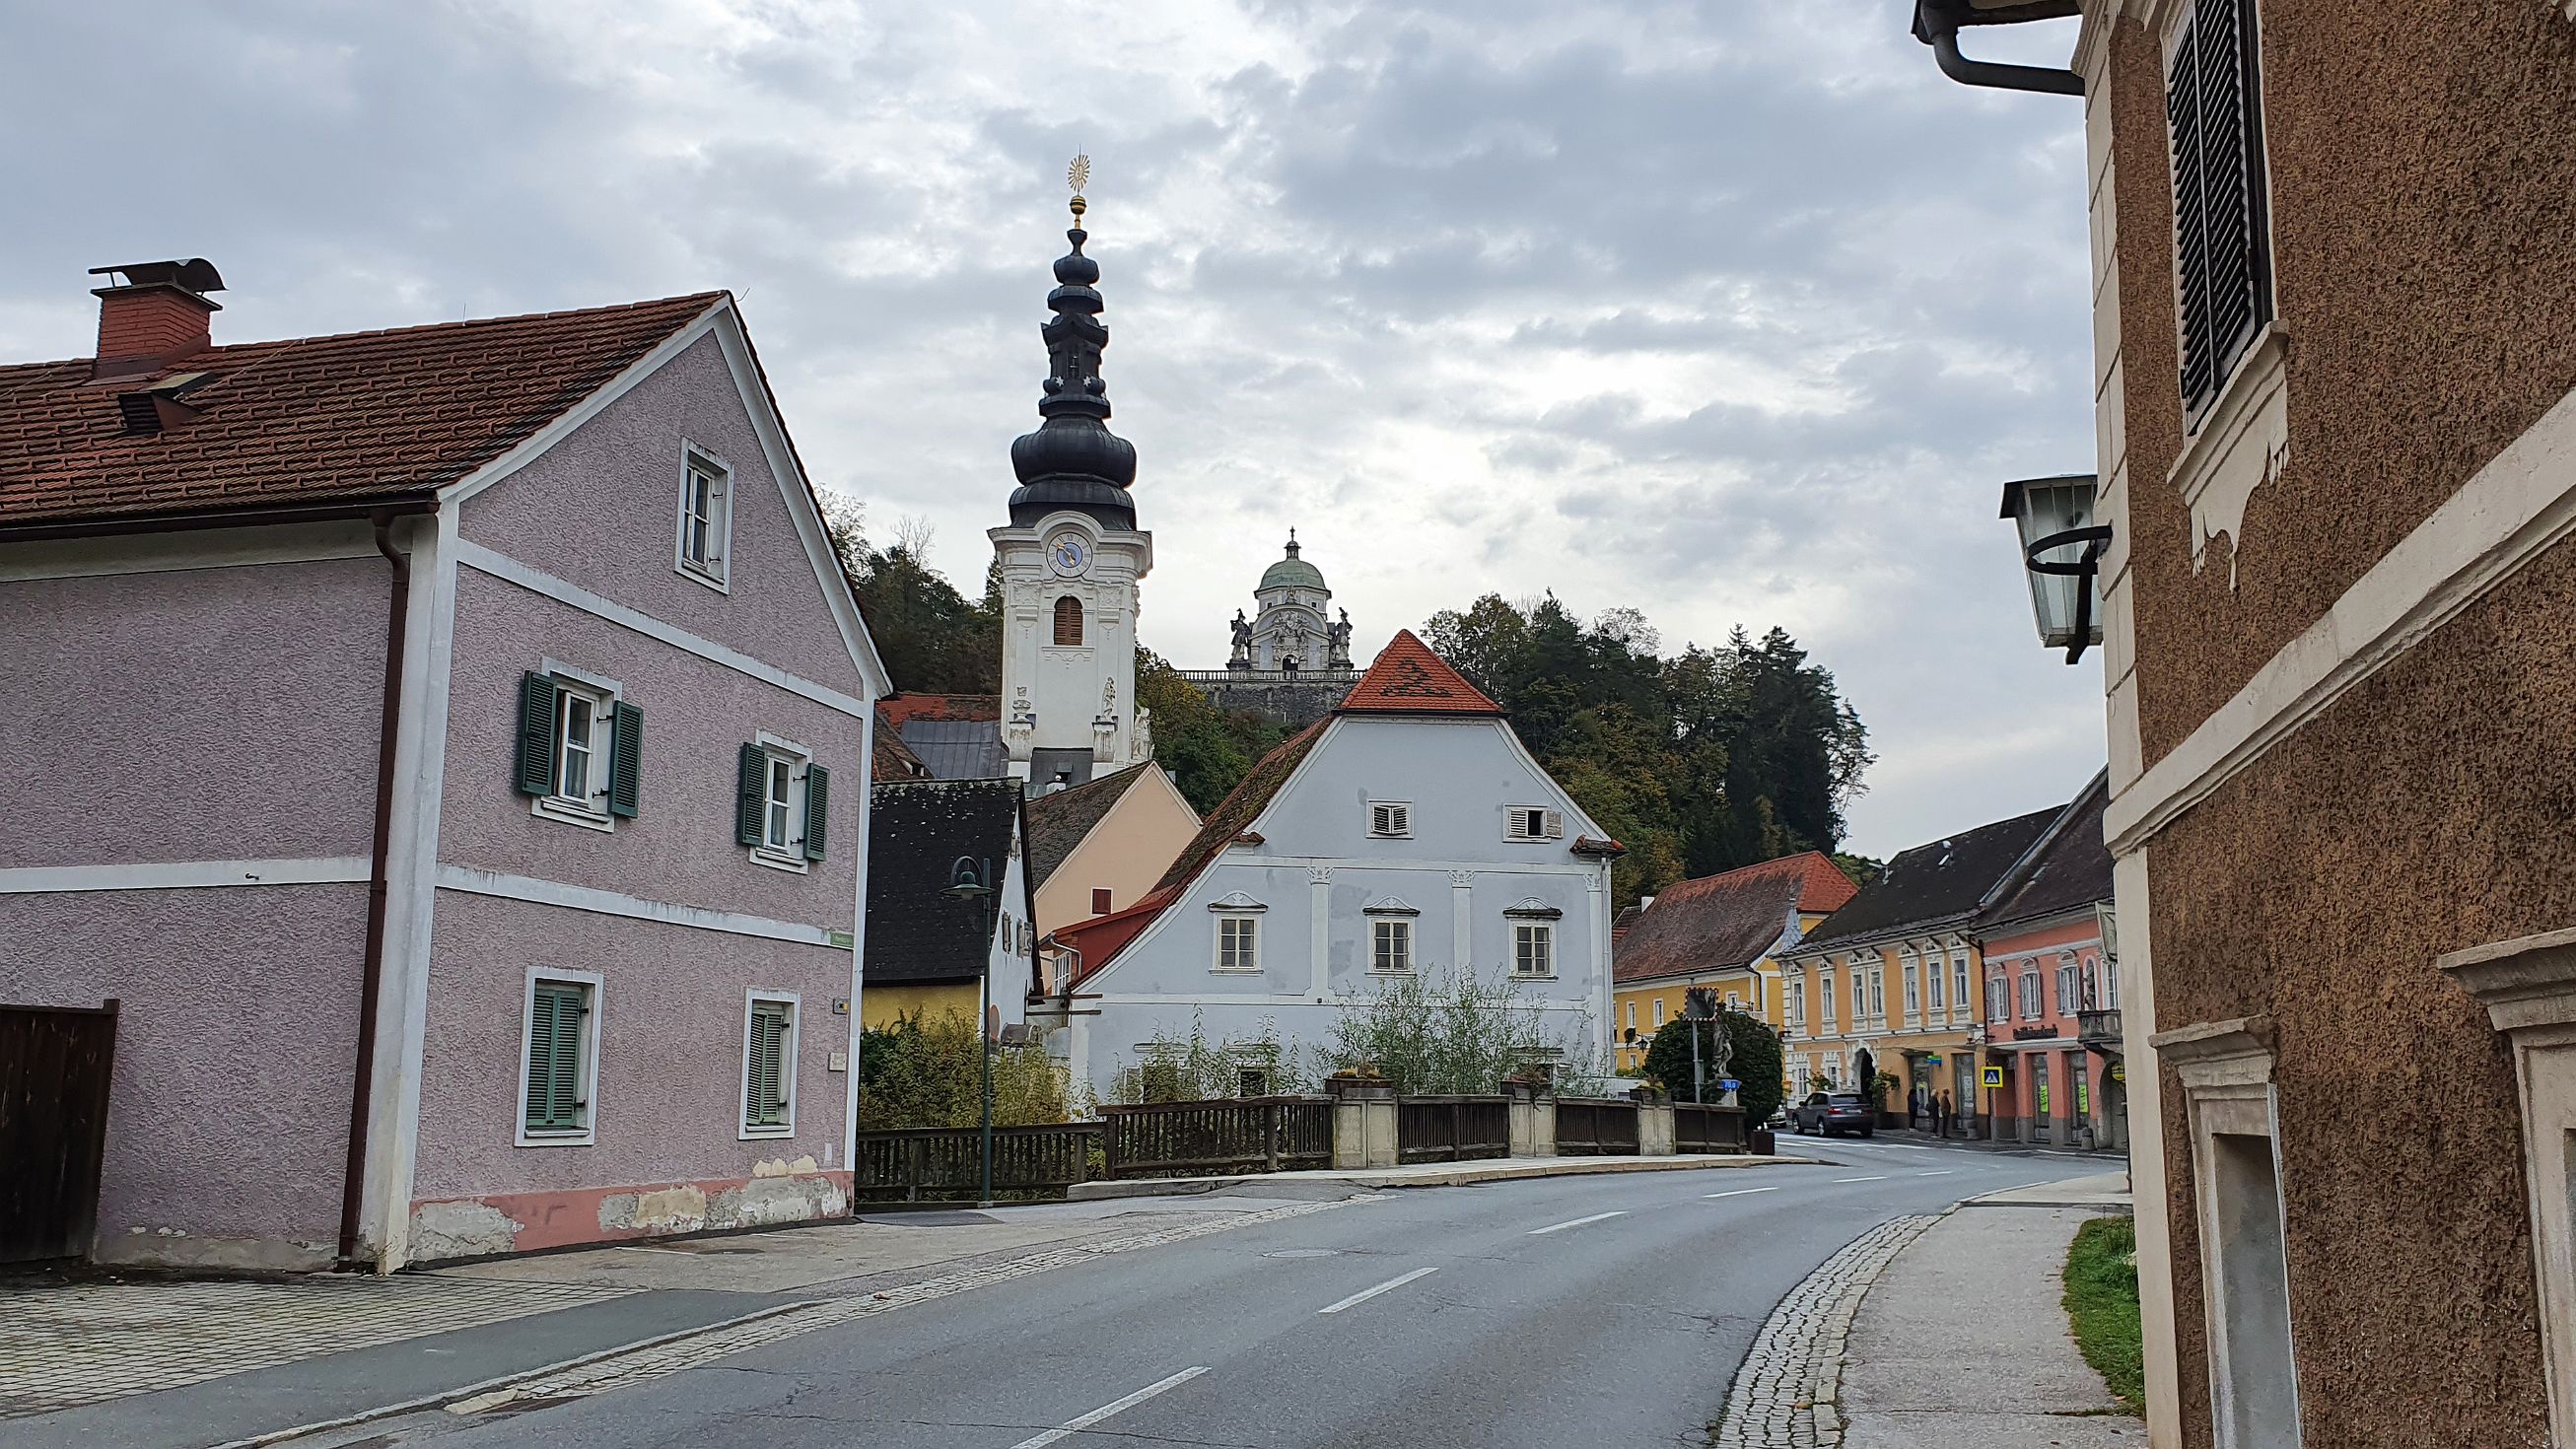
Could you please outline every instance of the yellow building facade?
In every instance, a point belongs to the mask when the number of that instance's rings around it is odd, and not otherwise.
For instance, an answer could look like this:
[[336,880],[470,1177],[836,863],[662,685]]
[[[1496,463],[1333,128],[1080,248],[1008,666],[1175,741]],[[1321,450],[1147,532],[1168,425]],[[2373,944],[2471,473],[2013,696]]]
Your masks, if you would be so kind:
[[1852,897],[1854,886],[1827,856],[1809,852],[1675,885],[1647,901],[1614,948],[1613,1015],[1614,1069],[1625,1075],[1641,1070],[1656,1029],[1682,1015],[1686,993],[1696,986],[1712,989],[1724,1005],[1753,1014],[1776,1028],[1783,1024],[1783,990],[1778,955]]

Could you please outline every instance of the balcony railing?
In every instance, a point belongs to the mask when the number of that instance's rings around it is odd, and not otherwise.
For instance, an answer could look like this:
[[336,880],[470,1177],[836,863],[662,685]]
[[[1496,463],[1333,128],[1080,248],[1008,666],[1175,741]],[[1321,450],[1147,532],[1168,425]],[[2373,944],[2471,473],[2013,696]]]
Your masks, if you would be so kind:
[[2116,1009],[2101,1010],[2082,1010],[2077,1013],[2078,1041],[2085,1046],[2115,1046],[2124,1039],[2120,1011]]

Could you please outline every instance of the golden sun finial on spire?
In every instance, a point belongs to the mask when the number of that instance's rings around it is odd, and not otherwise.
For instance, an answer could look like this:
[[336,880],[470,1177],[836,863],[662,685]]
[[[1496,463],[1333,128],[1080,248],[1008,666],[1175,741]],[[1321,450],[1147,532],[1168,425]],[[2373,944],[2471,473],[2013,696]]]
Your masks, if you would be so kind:
[[1087,210],[1087,202],[1082,193],[1087,185],[1090,172],[1090,159],[1087,154],[1078,153],[1067,168],[1068,183],[1073,193],[1069,206],[1078,224]]

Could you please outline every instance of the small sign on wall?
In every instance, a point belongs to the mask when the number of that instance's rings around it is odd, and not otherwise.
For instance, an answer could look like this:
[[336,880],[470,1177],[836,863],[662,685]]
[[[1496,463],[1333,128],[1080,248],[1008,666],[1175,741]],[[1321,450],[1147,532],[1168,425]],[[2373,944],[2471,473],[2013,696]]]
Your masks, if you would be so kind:
[[834,1051],[829,1054],[827,1067],[829,1072],[838,1073],[847,1073],[849,1060],[847,1051]]
[[829,932],[828,939],[831,948],[848,949],[855,947],[855,934],[848,931],[834,930]]

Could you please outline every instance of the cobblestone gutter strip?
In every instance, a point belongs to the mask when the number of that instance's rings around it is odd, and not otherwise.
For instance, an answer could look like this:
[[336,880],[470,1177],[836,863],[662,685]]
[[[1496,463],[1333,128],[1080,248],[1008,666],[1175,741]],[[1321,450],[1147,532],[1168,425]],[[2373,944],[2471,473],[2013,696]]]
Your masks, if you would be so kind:
[[885,1290],[783,1306],[728,1322],[533,1370],[520,1375],[325,1423],[299,1426],[219,1445],[215,1449],[254,1449],[436,1405],[463,1416],[528,1401],[555,1402],[614,1390],[706,1364],[730,1355],[857,1319],[1093,1260],[1101,1256],[1150,1248],[1380,1199],[1380,1194],[1365,1195],[1196,1220],[1177,1226],[1092,1239],[951,1272]]
[[1908,1215],[1880,1224],[1844,1247],[1785,1295],[1762,1327],[1731,1384],[1721,1418],[1711,1426],[1711,1449],[1822,1449],[1842,1443],[1843,1420],[1837,1404],[1844,1353],[1852,1321],[1870,1285],[1896,1254],[1938,1219],[1938,1215]]

